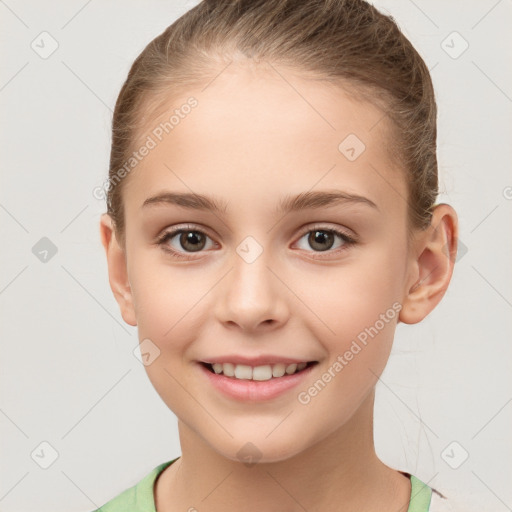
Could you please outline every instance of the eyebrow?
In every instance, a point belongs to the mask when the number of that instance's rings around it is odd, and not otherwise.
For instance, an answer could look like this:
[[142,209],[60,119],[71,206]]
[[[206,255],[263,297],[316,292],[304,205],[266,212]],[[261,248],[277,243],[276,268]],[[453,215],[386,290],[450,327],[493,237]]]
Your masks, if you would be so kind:
[[142,206],[143,208],[151,205],[170,204],[179,206],[190,209],[203,210],[208,210],[221,213],[225,213],[228,204],[215,198],[200,194],[190,193],[184,193],[164,192],[148,198],[147,197]]
[[342,204],[360,204],[369,206],[375,209],[379,210],[378,206],[368,198],[359,195],[337,190],[323,191],[306,192],[293,196],[287,196],[281,200],[277,209],[276,213],[295,211],[306,209],[312,209],[339,205]]
[[[359,195],[337,190],[331,191],[310,191],[301,193],[295,196],[286,196],[280,201],[278,206],[275,211],[276,214],[309,209],[317,209],[325,207],[347,204],[362,204],[373,208],[379,210],[378,206],[368,198]],[[225,213],[227,209],[227,203],[211,196],[193,193],[186,193],[164,192],[151,197],[147,198],[142,205],[143,208],[151,205],[170,204],[179,206],[190,209],[211,211],[221,213]]]

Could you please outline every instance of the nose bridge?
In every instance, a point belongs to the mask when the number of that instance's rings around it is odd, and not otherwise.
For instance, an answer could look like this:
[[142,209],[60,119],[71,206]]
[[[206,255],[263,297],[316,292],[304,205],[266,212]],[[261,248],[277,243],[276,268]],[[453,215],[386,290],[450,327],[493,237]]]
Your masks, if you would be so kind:
[[244,328],[252,329],[263,323],[267,324],[272,323],[276,324],[282,322],[285,318],[287,309],[285,305],[286,300],[284,288],[271,270],[272,264],[270,251],[266,249],[253,237],[247,236],[238,246],[234,252],[230,262],[231,271],[228,276],[220,291],[221,296],[217,303],[217,311],[218,319],[223,322],[233,322]]

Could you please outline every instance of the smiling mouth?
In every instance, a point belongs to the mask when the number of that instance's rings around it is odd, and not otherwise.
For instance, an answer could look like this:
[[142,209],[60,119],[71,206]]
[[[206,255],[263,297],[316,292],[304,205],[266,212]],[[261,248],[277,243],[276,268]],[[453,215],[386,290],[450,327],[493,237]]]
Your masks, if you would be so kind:
[[242,364],[224,363],[215,363],[213,364],[205,362],[200,363],[212,373],[232,378],[238,380],[268,381],[272,379],[281,378],[299,373],[308,368],[317,364],[319,361],[304,362],[289,364],[279,363],[270,365],[252,366]]

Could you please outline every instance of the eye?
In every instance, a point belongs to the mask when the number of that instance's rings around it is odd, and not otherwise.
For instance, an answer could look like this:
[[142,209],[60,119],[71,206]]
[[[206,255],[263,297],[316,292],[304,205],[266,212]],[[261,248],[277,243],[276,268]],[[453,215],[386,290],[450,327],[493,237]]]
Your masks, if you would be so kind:
[[192,259],[186,254],[188,253],[202,252],[208,244],[207,243],[210,238],[205,232],[192,226],[184,226],[186,227],[177,228],[170,231],[166,232],[158,239],[157,244],[177,258],[188,259]]
[[[187,260],[194,259],[192,254],[201,252],[216,245],[204,231],[193,226],[183,226],[166,232],[155,242],[160,246],[174,258]],[[304,232],[298,242],[299,244],[303,240],[317,253],[327,252],[330,254],[345,250],[357,243],[357,239],[340,230],[334,228],[322,226],[317,226]],[[298,247],[308,251],[308,247]],[[338,243],[336,246],[336,239],[338,239]]]
[[[323,226],[318,226],[311,229],[311,228],[303,234],[299,240],[300,243],[303,239],[308,246],[314,249],[314,252],[327,252],[334,253],[348,249],[352,245],[358,242],[355,238],[337,229]],[[308,250],[308,248],[303,246],[300,249]],[[338,238],[339,244],[335,245]]]

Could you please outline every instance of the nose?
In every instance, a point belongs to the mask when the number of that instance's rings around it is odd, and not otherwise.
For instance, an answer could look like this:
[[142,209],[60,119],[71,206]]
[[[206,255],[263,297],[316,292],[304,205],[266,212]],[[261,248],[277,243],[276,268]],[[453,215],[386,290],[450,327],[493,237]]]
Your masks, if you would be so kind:
[[287,321],[289,316],[289,308],[287,300],[287,288],[282,282],[286,279],[276,277],[280,272],[272,267],[272,262],[266,256],[266,252],[264,251],[255,261],[249,262],[235,253],[231,261],[231,269],[217,288],[217,295],[215,303],[215,313],[219,322],[232,329],[237,328],[247,333],[273,330],[284,325]]

